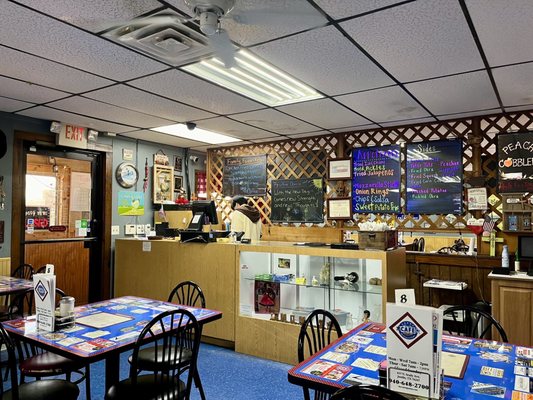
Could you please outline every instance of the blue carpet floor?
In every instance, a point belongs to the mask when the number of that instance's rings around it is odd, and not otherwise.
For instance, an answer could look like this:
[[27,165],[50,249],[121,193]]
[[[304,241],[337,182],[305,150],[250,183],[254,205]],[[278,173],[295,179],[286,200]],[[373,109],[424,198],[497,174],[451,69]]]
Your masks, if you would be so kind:
[[[294,386],[287,381],[287,373],[291,366],[286,364],[275,362],[237,353],[231,350],[201,343],[199,357],[199,370],[207,400],[278,400],[299,399],[303,398],[303,393],[300,387]],[[103,361],[91,365],[92,399],[103,399],[105,375]],[[128,353],[124,353],[121,358],[121,379],[125,379],[129,374],[129,365],[127,361]],[[198,392],[193,384],[191,399],[195,400],[200,399]],[[80,386],[80,400],[85,399],[84,382]]]

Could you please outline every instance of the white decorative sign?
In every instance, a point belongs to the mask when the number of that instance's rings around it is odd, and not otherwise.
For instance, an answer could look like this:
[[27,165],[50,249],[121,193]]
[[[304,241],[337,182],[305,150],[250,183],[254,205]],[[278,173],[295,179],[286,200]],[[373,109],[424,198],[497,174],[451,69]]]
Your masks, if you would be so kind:
[[33,277],[37,326],[38,330],[50,332],[53,332],[55,321],[55,291],[56,279],[55,275],[43,273],[45,274],[34,274]]
[[485,188],[467,188],[467,192],[468,210],[487,210],[488,206],[487,189]]

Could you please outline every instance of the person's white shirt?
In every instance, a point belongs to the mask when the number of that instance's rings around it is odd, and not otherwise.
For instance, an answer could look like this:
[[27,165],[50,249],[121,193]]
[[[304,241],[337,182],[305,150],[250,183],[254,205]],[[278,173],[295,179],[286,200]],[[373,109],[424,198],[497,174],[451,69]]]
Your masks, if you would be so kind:
[[260,240],[262,229],[262,223],[260,219],[254,224],[246,215],[241,212],[237,208],[232,214],[231,228],[229,229],[233,232],[244,232],[243,238],[249,239],[254,242]]

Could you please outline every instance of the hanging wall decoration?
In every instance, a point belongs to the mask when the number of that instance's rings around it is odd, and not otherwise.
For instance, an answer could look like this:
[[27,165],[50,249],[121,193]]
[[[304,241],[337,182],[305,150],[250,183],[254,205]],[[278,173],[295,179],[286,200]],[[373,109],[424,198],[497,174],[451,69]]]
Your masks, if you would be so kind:
[[153,170],[153,204],[160,204],[173,201],[174,181],[174,176],[172,167],[158,165],[154,165]]

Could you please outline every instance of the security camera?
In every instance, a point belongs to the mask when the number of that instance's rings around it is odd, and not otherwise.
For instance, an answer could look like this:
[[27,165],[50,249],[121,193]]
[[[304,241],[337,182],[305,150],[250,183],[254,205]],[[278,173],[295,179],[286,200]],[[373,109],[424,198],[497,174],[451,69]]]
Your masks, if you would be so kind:
[[198,156],[190,156],[190,160],[194,163],[198,162],[199,158]]
[[186,125],[188,129],[192,131],[193,130],[196,128],[196,123],[192,122],[186,122]]

